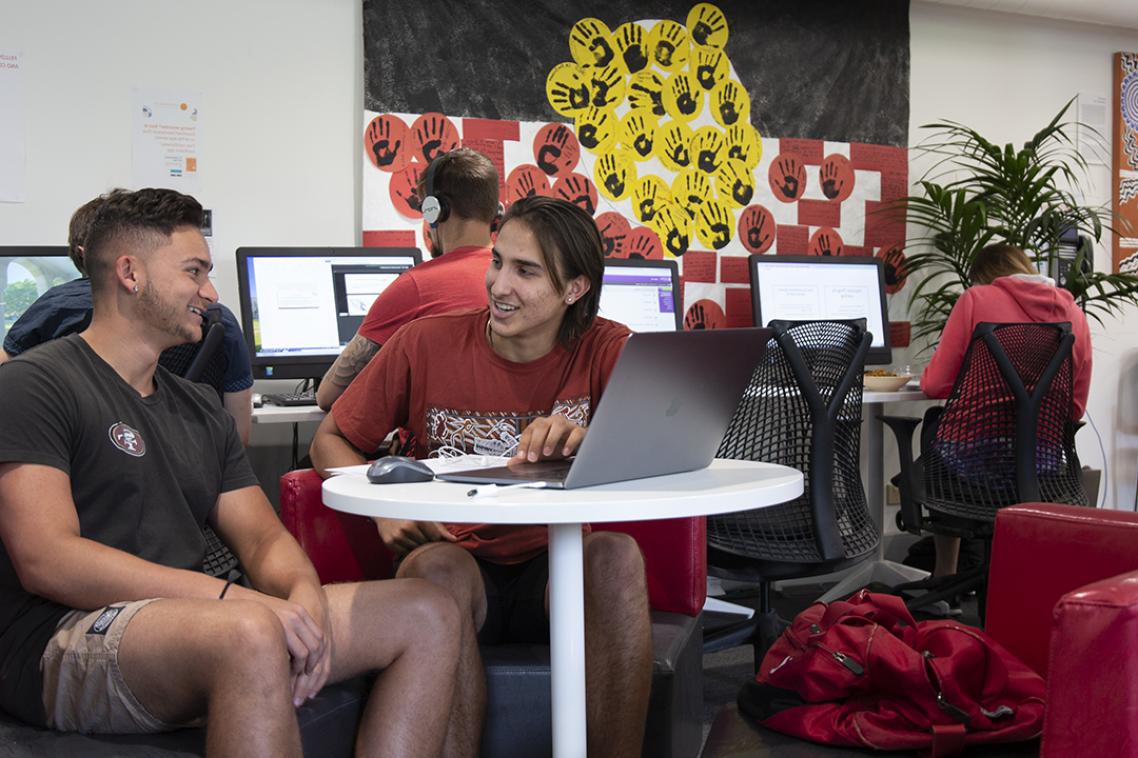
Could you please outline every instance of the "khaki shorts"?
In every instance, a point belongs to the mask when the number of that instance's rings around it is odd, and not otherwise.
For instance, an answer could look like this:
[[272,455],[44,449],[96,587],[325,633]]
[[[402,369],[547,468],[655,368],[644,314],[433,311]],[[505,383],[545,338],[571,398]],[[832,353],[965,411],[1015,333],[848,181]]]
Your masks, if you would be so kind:
[[183,725],[168,724],[156,718],[138,701],[125,682],[118,664],[119,645],[124,631],[137,612],[154,600],[118,603],[93,611],[71,611],[61,620],[41,659],[41,671],[43,675],[43,702],[48,725],[58,730],[85,733],[151,733],[174,730]]

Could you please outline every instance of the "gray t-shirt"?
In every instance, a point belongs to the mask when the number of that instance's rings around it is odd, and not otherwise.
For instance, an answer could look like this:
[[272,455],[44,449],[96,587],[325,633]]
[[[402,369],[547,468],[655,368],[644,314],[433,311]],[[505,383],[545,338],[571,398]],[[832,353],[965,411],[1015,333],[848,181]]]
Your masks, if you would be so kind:
[[[202,527],[221,493],[259,484],[247,461],[232,420],[210,388],[188,382],[159,367],[155,375],[156,392],[144,399],[76,334],[50,342],[0,366],[0,462],[22,462],[51,466],[68,473],[82,536],[166,566],[200,571],[205,551]],[[27,721],[43,725],[42,686],[38,662],[59,620],[70,609],[23,590],[5,546],[0,546],[0,708]]]

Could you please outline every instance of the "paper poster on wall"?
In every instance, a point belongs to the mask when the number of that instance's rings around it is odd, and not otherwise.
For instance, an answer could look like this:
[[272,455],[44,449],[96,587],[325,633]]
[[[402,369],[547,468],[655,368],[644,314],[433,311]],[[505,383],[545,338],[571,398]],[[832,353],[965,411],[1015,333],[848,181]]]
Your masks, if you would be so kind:
[[1138,273],[1138,53],[1119,52],[1114,55],[1114,71],[1115,99],[1113,105],[1113,162],[1112,170],[1114,228],[1113,270],[1119,273]]
[[26,195],[26,182],[25,108],[23,68],[24,64],[21,52],[0,48],[0,202],[24,202]]
[[132,187],[164,187],[190,194],[197,193],[200,183],[200,152],[202,119],[200,94],[160,92],[135,89],[133,93]]

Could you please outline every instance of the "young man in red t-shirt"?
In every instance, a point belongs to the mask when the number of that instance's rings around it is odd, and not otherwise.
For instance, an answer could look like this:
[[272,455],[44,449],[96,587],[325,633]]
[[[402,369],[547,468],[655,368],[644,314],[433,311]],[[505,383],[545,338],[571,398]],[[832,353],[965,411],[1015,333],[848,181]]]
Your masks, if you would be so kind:
[[[444,217],[428,227],[432,259],[404,273],[376,298],[357,332],[321,380],[316,395],[318,406],[326,411],[387,341],[402,325],[422,316],[482,308],[485,304],[484,275],[490,261],[491,227],[501,211],[499,200],[499,175],[492,162],[484,155],[469,148],[459,148],[436,157],[429,169],[421,173],[417,194],[423,199],[428,191],[446,203],[448,210]],[[431,175],[431,187],[426,186],[428,171]]]
[[[630,333],[626,327],[596,316],[604,266],[602,241],[592,217],[569,202],[533,196],[516,202],[506,215],[485,280],[490,306],[478,311],[423,318],[400,329],[337,402],[314,436],[310,455],[318,469],[361,463],[391,429],[402,426],[413,432],[417,456],[449,445],[469,453],[508,455],[530,461],[567,456],[576,451],[617,358]],[[542,526],[460,525],[377,518],[380,537],[402,559],[398,576],[426,578],[450,590],[463,611],[470,613],[482,643],[548,641],[546,528]],[[596,532],[585,537],[585,630],[590,755],[639,756],[647,710],[652,661],[648,604],[642,556],[628,535]],[[484,708],[485,683],[475,639],[465,640],[456,707],[464,703]]]

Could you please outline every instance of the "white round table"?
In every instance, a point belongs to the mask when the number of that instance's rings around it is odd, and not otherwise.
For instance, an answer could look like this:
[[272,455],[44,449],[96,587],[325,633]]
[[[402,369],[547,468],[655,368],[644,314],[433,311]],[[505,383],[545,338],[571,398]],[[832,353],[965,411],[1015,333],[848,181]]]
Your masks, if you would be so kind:
[[330,508],[359,515],[459,523],[549,524],[551,666],[553,745],[555,758],[583,758],[586,754],[586,725],[582,524],[591,522],[649,520],[718,514],[757,508],[791,500],[803,493],[803,474],[789,467],[745,461],[715,460],[709,467],[690,472],[569,490],[505,489],[492,496],[469,497],[473,485],[438,481],[410,484],[375,485],[359,474],[334,475],[323,483],[323,500]]

